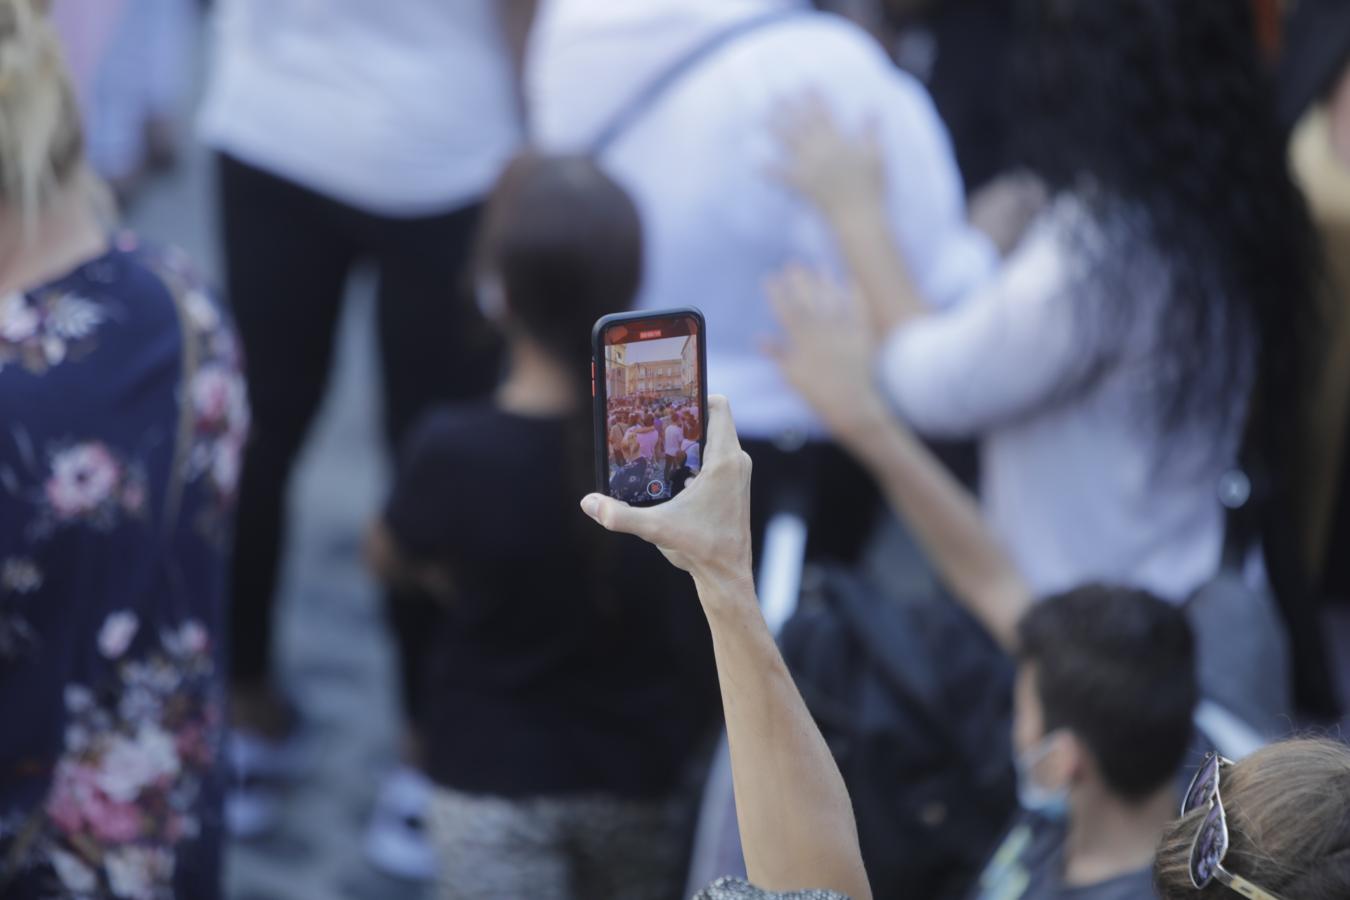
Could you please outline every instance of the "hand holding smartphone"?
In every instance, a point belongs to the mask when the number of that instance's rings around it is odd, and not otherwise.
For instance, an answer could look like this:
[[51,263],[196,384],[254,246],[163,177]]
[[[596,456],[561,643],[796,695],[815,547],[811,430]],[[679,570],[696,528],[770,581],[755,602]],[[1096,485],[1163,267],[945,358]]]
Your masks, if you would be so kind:
[[705,319],[696,308],[661,311],[646,311],[609,315],[597,321],[592,335],[597,491],[635,506],[650,506],[672,500],[701,469],[707,424]]

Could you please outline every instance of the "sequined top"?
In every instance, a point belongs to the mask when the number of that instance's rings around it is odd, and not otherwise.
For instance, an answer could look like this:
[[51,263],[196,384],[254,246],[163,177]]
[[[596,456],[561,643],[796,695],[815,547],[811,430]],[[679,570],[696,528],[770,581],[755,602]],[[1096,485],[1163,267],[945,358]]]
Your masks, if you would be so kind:
[[715,882],[696,895],[692,900],[850,900],[845,895],[823,890],[808,890],[785,893],[777,893],[764,891],[740,879],[724,878]]

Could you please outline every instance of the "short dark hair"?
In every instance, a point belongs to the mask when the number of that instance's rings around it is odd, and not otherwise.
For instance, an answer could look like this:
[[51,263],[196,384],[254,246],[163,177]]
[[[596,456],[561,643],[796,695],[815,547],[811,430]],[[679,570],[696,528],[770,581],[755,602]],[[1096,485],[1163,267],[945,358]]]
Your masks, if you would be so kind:
[[1092,753],[1109,788],[1127,800],[1144,799],[1176,775],[1192,736],[1192,716],[1197,699],[1194,639],[1183,610],[1142,590],[1092,585],[1051,597],[1034,606],[1019,623],[1019,661],[1033,665],[1046,731],[1065,728],[1079,738]]

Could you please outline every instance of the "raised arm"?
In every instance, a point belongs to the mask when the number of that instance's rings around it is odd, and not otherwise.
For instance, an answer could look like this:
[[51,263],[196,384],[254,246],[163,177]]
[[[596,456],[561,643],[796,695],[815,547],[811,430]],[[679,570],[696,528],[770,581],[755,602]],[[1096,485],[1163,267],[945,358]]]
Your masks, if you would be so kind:
[[887,177],[875,122],[859,135],[846,135],[839,127],[824,100],[816,95],[807,95],[780,107],[774,127],[787,155],[778,176],[817,208],[831,231],[860,294],[867,319],[878,342],[900,326],[928,312],[902,254],[887,211]]
[[503,35],[511,60],[517,88],[517,99],[523,113],[525,103],[523,90],[526,58],[529,37],[537,15],[539,0],[498,0],[498,14]]
[[889,409],[873,377],[873,356],[865,328],[856,318],[850,298],[831,284],[799,268],[774,280],[767,290],[789,342],[773,351],[786,378],[815,409],[837,439],[877,479],[894,511],[906,522],[949,590],[1009,653],[1015,648],[1017,623],[1031,603],[1030,593],[1015,567],[987,529],[975,501]]
[[751,460],[740,448],[726,398],[709,397],[707,446],[702,471],[677,498],[663,505],[639,510],[600,494],[586,496],[582,509],[608,530],[636,535],[658,547],[674,565],[692,574],[711,630],[729,741],[738,818],[749,877],[761,887],[777,891],[827,889],[860,900],[872,897],[861,857],[850,799],[831,753],[800,696],[760,612],[753,585],[749,519]]

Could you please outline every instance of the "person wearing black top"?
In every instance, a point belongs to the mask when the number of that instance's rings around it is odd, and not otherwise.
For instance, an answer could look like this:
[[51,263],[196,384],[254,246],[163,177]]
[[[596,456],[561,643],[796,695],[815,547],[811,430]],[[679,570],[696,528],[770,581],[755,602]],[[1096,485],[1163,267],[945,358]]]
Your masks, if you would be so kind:
[[1307,452],[1303,463],[1302,558],[1316,592],[1350,606],[1350,555],[1338,550],[1350,545],[1350,227],[1350,5],[1338,0],[1303,0],[1294,7],[1287,23],[1278,81],[1281,122],[1290,132],[1290,168],[1304,193],[1321,237],[1327,289],[1322,315],[1329,348],[1313,401],[1312,432],[1304,437]]
[[447,613],[428,672],[427,770],[438,786],[432,819],[434,840],[442,856],[441,897],[666,897],[679,888],[682,873],[677,788],[717,709],[710,644],[691,585],[636,539],[592,533],[574,500],[592,485],[588,337],[596,317],[629,307],[641,275],[641,231],[631,200],[590,162],[579,158],[521,157],[508,168],[490,199],[480,240],[479,303],[504,334],[510,351],[510,371],[491,403],[442,409],[423,420],[406,446],[398,481],[370,544],[373,561],[385,580],[415,582],[443,597]]

